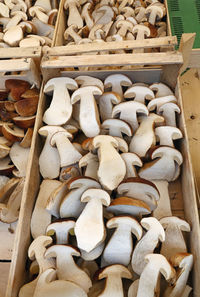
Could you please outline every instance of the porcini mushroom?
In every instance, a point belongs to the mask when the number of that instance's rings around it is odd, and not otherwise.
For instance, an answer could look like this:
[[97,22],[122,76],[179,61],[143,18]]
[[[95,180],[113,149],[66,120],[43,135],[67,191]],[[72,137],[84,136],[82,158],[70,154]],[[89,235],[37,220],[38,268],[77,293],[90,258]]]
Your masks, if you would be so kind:
[[78,9],[80,6],[80,5],[79,1],[75,0],[66,0],[64,4],[64,8],[67,9],[68,7],[69,12],[67,21],[67,25],[69,26],[75,24],[79,27],[77,28],[82,28],[83,26],[83,20],[80,14]]
[[162,83],[154,83],[148,87],[150,88],[150,89],[155,92],[155,96],[156,98],[163,97],[170,95],[173,95],[173,93],[170,88],[166,85]]
[[123,98],[123,93],[122,86],[131,86],[132,83],[130,79],[126,76],[122,74],[114,74],[110,75],[105,79],[104,84],[105,88],[110,88],[111,86],[112,92],[118,93],[121,98]]
[[48,259],[49,258],[56,258],[56,269],[59,281],[60,280],[65,280],[70,281],[78,285],[79,286],[87,293],[92,285],[92,283],[89,277],[86,272],[78,267],[75,262],[73,258],[73,256],[79,257],[80,255],[79,251],[75,248],[71,246],[67,245],[57,245],[59,244],[49,247],[45,253],[45,257]]
[[153,100],[151,99],[155,98],[153,91],[147,87],[143,86],[132,86],[124,93],[124,97],[127,98],[133,98],[134,101],[139,102],[143,104],[145,104],[145,100]]
[[68,184],[69,192],[63,199],[60,206],[60,217],[63,218],[71,217],[78,218],[85,206],[85,205],[86,204],[81,202],[81,197],[82,195],[87,189],[92,188],[101,188],[100,184],[95,180],[87,177],[79,177],[71,180]]
[[137,177],[138,175],[135,166],[142,167],[143,164],[141,160],[136,154],[129,152],[125,153],[122,153],[121,156],[124,161],[126,165],[126,172],[125,179],[132,177]]
[[99,179],[100,183],[107,189],[112,190],[116,188],[123,179],[126,173],[126,167],[124,162],[120,155],[116,149],[116,148],[120,147],[118,142],[114,137],[106,135],[98,135],[100,136],[96,136],[93,140],[93,144],[94,148],[98,148],[99,166],[98,172],[97,172]]
[[[93,86],[85,86],[87,87],[82,87],[75,91],[72,95],[71,99],[71,103],[73,104],[80,100],[80,110],[79,119],[81,128],[84,133],[87,137],[93,137],[99,134],[100,130],[100,124],[98,111],[95,100],[94,95],[99,95],[103,94],[99,87]],[[90,123],[90,125],[87,124]]]
[[69,232],[73,229],[75,225],[75,221],[71,220],[63,220],[56,222],[49,224],[46,230],[46,234],[49,236],[52,236],[54,233],[56,236],[56,244],[59,245],[64,245],[68,244],[69,236]]
[[67,77],[59,77],[57,78],[53,78],[48,81],[44,87],[44,92],[50,95],[53,91],[53,97],[50,106],[45,112],[43,118],[43,120],[46,124],[51,125],[62,125],[66,123],[70,118],[72,113],[72,106],[70,100],[70,96],[67,89],[74,90],[78,88],[76,81],[71,78]]
[[18,177],[25,177],[26,175],[27,166],[29,157],[30,148],[23,148],[20,144],[19,142],[15,142],[12,146],[10,150],[10,157],[17,170],[13,170],[13,174]]
[[87,204],[76,222],[75,229],[75,233],[77,240],[77,244],[79,248],[89,252],[95,248],[99,244],[104,240],[106,232],[103,221],[103,205],[108,206],[110,203],[110,198],[109,194],[105,191],[101,189],[88,189],[82,194],[81,199],[82,202],[87,202]]
[[179,113],[180,115],[180,109],[177,104],[170,102],[165,104],[164,104],[158,109],[158,113],[162,115],[165,119],[165,122],[167,126],[171,126],[176,127],[176,113]]
[[86,166],[86,168],[84,172],[84,176],[86,176],[92,178],[96,180],[98,180],[97,172],[98,170],[99,165],[99,161],[97,155],[94,154],[90,152],[85,155],[79,160],[79,167],[81,168]]
[[143,272],[144,269],[146,264],[145,261],[145,256],[154,252],[154,250],[157,246],[158,242],[161,241],[161,242],[165,241],[165,233],[163,228],[161,224],[157,219],[153,217],[148,217],[150,218],[143,218],[140,223],[147,231],[147,232],[142,238],[136,245],[133,252],[131,262],[133,271],[139,275]]
[[132,132],[130,127],[125,121],[118,119],[108,119],[104,121],[101,126],[102,129],[107,131],[108,129],[108,133],[110,136],[114,136],[118,137],[123,138],[122,133],[128,136],[132,136]]
[[113,105],[119,104],[122,100],[122,99],[118,93],[114,92],[104,92],[103,95],[100,96],[98,101],[99,103],[99,109],[102,122],[103,121],[107,119],[113,118],[112,117],[112,113]]
[[137,240],[140,240],[142,236],[142,229],[140,225],[134,218],[127,216],[122,216],[118,217],[114,217],[110,219],[107,223],[107,229],[116,228],[115,232],[114,233],[109,241],[106,246],[103,253],[103,259],[108,265],[113,264],[121,264],[127,266],[129,265],[131,259],[131,255],[133,248],[132,233],[136,236]]
[[155,134],[156,136],[159,140],[159,144],[161,145],[165,145],[169,146],[174,147],[174,140],[181,139],[183,136],[181,130],[175,127],[171,126],[163,126],[161,127],[157,127],[155,130]]

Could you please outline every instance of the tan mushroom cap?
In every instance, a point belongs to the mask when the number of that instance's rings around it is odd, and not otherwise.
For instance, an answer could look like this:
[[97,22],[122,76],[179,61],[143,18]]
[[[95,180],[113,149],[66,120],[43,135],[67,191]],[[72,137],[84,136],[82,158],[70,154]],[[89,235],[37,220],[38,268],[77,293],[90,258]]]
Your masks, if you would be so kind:
[[103,268],[97,272],[96,277],[99,280],[103,279],[115,274],[120,276],[120,278],[124,278],[131,279],[132,277],[132,276],[129,270],[124,266],[120,264],[112,264],[114,265],[110,265],[104,268]]

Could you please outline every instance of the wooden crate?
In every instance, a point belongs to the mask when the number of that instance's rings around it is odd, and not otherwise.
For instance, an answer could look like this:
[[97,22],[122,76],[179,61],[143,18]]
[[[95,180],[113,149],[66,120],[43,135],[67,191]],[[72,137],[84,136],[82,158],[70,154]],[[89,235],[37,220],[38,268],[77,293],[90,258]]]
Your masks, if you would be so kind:
[[[144,41],[139,41],[133,40],[134,41],[111,42],[107,42],[104,44],[97,44],[93,43],[88,45],[86,44],[78,45],[74,45],[64,46],[64,33],[67,27],[66,22],[66,15],[64,7],[65,0],[61,0],[59,5],[58,22],[56,28],[56,34],[54,40],[54,46],[50,48],[45,48],[45,53],[49,52],[48,55],[67,55],[74,54],[82,52],[89,47],[91,52],[99,50],[111,50],[126,49],[126,50],[142,48],[146,45],[146,48],[164,48],[164,50],[172,49],[177,43],[176,37],[171,37],[171,31],[169,23],[168,9],[167,4],[167,0],[164,0],[167,12],[166,18],[167,26],[167,37],[145,39]],[[145,43],[143,47],[143,42]]]
[[[126,74],[135,82],[145,82],[149,84],[155,82],[161,81],[168,84],[176,93],[179,106],[183,109],[182,100],[180,90],[180,84],[178,76],[180,70],[183,63],[183,57],[188,55],[185,50],[182,53],[174,51],[169,53],[159,53],[164,55],[158,59],[157,53],[152,55],[146,54],[146,60],[142,54],[131,55],[127,60],[123,59],[119,59],[118,55],[106,56],[102,56],[98,63],[95,56],[59,57],[44,57],[41,64],[44,81],[44,85],[51,77],[68,76],[73,78],[84,73],[79,71],[63,71],[63,68],[86,66],[103,66],[108,65],[107,59],[109,59],[109,64],[113,65],[135,65],[135,70],[123,70],[99,71],[86,72],[85,74],[97,77],[103,80],[107,76],[112,73],[122,73]],[[27,272],[26,268],[27,258],[27,251],[31,240],[30,229],[30,222],[35,200],[39,189],[40,179],[38,162],[38,158],[42,148],[42,140],[37,131],[42,125],[42,119],[46,106],[46,97],[41,91],[31,150],[31,155],[28,166],[27,178],[23,195],[18,226],[16,234],[13,254],[6,297],[17,297],[20,287],[27,281]],[[183,133],[184,137],[180,144],[180,149],[184,159],[181,175],[178,180],[170,185],[170,195],[173,214],[186,219],[191,226],[191,231],[188,237],[188,246],[189,250],[194,256],[194,265],[192,279],[194,289],[193,294],[194,297],[200,297],[200,291],[199,277],[200,273],[200,244],[199,221],[196,200],[194,181],[188,143],[188,137],[183,112],[179,117],[179,126]],[[193,44],[189,37],[185,46]],[[148,66],[141,68],[141,65]]]
[[[0,89],[5,89],[5,81],[8,79],[20,79],[25,80],[33,84],[38,88],[40,88],[40,80],[41,80],[36,64],[32,58],[25,59],[1,60],[0,61]],[[8,224],[0,222],[0,236],[1,240],[0,247],[0,273],[1,277],[0,286],[0,297],[5,297],[5,290],[7,283],[10,264],[11,261],[13,248],[15,237],[17,230],[17,226],[18,222],[12,223],[13,224]],[[13,71],[16,74],[12,74]]]

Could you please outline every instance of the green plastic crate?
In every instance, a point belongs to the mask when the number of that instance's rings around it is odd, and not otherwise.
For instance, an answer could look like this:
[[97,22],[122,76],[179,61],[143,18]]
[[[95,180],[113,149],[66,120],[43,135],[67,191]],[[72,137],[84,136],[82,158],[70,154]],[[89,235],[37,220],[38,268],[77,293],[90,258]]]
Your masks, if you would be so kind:
[[172,34],[177,36],[178,42],[180,42],[181,37],[182,33],[192,33],[196,32],[196,36],[195,41],[193,48],[200,48],[200,0],[167,0],[169,13],[171,28]]

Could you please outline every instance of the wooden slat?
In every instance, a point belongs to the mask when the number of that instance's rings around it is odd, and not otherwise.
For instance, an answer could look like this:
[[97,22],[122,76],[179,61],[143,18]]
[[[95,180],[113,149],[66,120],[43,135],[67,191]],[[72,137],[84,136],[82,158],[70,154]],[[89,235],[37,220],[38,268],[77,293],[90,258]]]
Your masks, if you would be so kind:
[[42,49],[42,47],[26,47],[22,48],[20,47],[16,47],[14,48],[0,48],[0,59],[13,58],[37,58],[41,57]]
[[132,65],[136,66],[143,65],[163,65],[176,63],[177,64],[182,64],[183,62],[182,54],[178,52],[174,51],[173,52],[161,53],[154,53],[124,54],[102,55],[96,56],[92,55],[76,56],[63,56],[51,57],[42,60],[41,67],[46,69],[53,68],[75,67],[79,67],[84,66],[84,67],[95,66],[118,66],[122,65],[125,66]]
[[189,61],[188,67],[191,68],[200,68],[200,49],[193,49],[190,56]]
[[4,72],[19,71],[28,71],[30,68],[31,58],[26,58],[28,59],[22,59],[4,60],[0,60],[0,72]]
[[10,263],[8,262],[0,262],[0,297],[5,297],[6,290],[8,278],[10,266]]
[[0,222],[0,239],[1,237],[0,246],[0,260],[11,260],[15,236],[16,232],[17,222],[11,224],[7,224],[2,222]]
[[173,37],[168,37],[154,38],[142,40],[131,40],[114,42],[96,43],[85,44],[75,45],[60,46],[52,48],[44,48],[44,54],[46,54],[50,56],[57,56],[70,55],[83,53],[87,53],[99,51],[114,51],[122,49],[130,50],[131,49],[151,48],[162,47],[160,46],[170,47],[177,44],[177,40],[176,36],[171,36]]
[[181,68],[180,71],[180,73],[184,72],[188,66],[189,64],[190,57],[194,42],[196,34],[194,33],[183,33],[181,39],[179,49],[182,53],[184,61],[184,63]]

